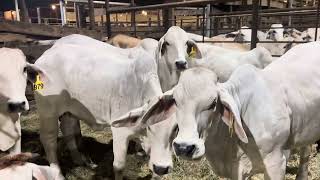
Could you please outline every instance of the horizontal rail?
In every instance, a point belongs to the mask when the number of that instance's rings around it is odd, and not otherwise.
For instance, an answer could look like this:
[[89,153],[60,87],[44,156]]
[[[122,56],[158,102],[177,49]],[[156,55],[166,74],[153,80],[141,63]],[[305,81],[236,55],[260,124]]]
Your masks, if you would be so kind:
[[147,10],[151,10],[167,8],[183,7],[194,6],[203,6],[209,4],[223,3],[230,2],[236,2],[241,0],[195,0],[193,1],[175,2],[162,4],[148,5],[144,6],[140,6],[121,8],[118,7],[110,8],[111,9],[107,12],[112,13],[117,13],[134,11]]

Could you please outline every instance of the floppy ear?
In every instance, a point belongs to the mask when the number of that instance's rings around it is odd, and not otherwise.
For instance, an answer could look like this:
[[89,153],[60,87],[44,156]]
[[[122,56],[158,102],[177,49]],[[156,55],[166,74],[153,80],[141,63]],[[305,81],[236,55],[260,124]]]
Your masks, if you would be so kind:
[[[172,89],[161,96],[154,99],[148,103],[147,103],[142,107],[135,110],[128,113],[120,118],[117,119],[113,121],[112,126],[117,127],[127,127],[139,125],[143,126],[147,126],[152,125],[167,119],[175,112],[175,102],[173,98],[172,91]],[[142,116],[142,117],[138,122],[137,120]]]
[[40,79],[44,79],[45,78],[45,74],[40,68],[33,64],[29,64],[29,62],[26,67],[27,69],[27,78],[31,83],[35,83],[38,75],[42,78]]
[[136,109],[132,110],[126,114],[116,119],[112,122],[112,126],[117,127],[126,127],[135,126],[137,124],[137,120],[142,117],[146,109],[146,105],[148,104],[145,104],[145,105]]
[[159,59],[160,59],[164,52],[163,46],[164,42],[164,37],[163,37],[159,40],[157,49],[156,54],[156,58]]
[[202,55],[196,43],[194,43],[196,42],[192,40],[188,40],[187,45],[187,51],[188,55],[193,57],[194,58],[201,59],[202,57]]
[[237,135],[239,139],[245,143],[248,143],[248,139],[246,134],[243,128],[239,110],[233,98],[229,93],[228,91],[224,89],[220,89],[219,92],[219,100],[222,106],[221,115],[222,113],[222,119],[226,125],[233,129]]

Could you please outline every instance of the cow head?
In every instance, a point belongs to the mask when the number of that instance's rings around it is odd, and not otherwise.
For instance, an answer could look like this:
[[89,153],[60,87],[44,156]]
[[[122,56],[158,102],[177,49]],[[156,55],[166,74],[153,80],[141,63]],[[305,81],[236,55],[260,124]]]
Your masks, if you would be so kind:
[[156,57],[158,64],[158,72],[162,89],[165,91],[171,89],[178,81],[181,71],[182,71],[188,68],[188,60],[195,58],[201,58],[202,56],[198,47],[196,43],[188,37],[187,33],[181,28],[176,26],[172,26],[168,31],[159,41],[158,48],[156,53]]
[[[144,114],[142,120],[138,122],[141,125],[150,125],[164,120],[164,118],[150,119],[153,116],[166,116],[170,114],[169,108],[175,107],[176,111],[176,119],[179,129],[178,136],[174,139],[172,144],[175,154],[187,159],[197,159],[202,157],[205,152],[205,147],[204,143],[208,134],[208,130],[213,122],[213,120],[217,120],[219,116],[226,125],[230,127],[239,138],[241,140],[246,143],[248,142],[246,134],[242,126],[242,124],[239,111],[235,102],[229,93],[219,88],[217,77],[215,73],[204,68],[193,68],[185,71],[181,76],[178,84],[174,88],[173,90],[166,92],[164,96],[155,103],[152,104]],[[120,120],[113,123],[114,126],[126,126],[131,124],[131,122]]]
[[278,41],[282,40],[285,36],[285,31],[282,24],[273,24],[272,23],[271,28],[267,33],[266,39],[269,39],[274,41]]
[[[147,136],[143,140],[143,146],[145,151],[150,157],[149,163],[149,167],[155,174],[160,176],[166,174],[170,172],[173,166],[172,157],[172,148],[171,144],[175,134],[177,127],[174,114],[175,110],[174,101],[172,101],[170,97],[172,93],[168,92],[159,97],[151,100],[143,106],[136,109],[132,110],[123,116],[115,120],[114,121],[113,126],[118,127],[129,126],[133,126],[137,124],[137,123],[142,126],[141,128],[147,128]],[[158,114],[150,114],[154,111],[161,112]],[[161,120],[165,120],[161,122]],[[140,122],[144,121],[144,123]]]
[[25,92],[27,80],[27,65],[26,58],[22,52],[22,51],[17,49],[1,48],[0,51],[0,58],[1,56],[0,63],[0,112],[5,113],[15,113],[24,111],[29,109],[29,105],[25,95]]

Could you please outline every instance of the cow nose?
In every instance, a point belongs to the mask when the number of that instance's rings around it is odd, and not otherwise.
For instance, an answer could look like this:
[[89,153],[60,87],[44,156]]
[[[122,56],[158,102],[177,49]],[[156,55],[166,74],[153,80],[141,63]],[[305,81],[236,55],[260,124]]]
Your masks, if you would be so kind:
[[157,166],[153,164],[153,169],[156,174],[160,176],[163,175],[170,173],[169,172],[169,166],[164,167],[162,166]]
[[187,68],[187,62],[185,61],[176,61],[175,63],[178,70],[183,70]]
[[26,102],[24,101],[22,102],[9,102],[8,105],[8,110],[10,113],[14,113],[21,112],[26,110]]
[[195,150],[195,147],[197,146],[193,145],[179,144],[175,142],[173,143],[174,149],[175,151],[177,156],[182,156],[191,157],[193,154]]

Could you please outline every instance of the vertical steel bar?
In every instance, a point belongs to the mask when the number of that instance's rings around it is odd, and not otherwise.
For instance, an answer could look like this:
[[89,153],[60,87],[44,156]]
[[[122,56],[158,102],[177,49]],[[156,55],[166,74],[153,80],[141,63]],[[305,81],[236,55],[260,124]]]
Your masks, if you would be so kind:
[[109,8],[110,8],[109,4],[109,0],[105,0],[106,17],[106,23],[107,37],[110,38],[112,34],[111,29],[111,24],[110,17]]
[[203,38],[202,36],[202,41],[204,44],[205,34],[205,6],[203,7],[202,18],[203,18],[202,21],[202,34]]
[[41,20],[40,7],[38,7],[36,8],[37,12],[37,18],[38,24],[41,24]]
[[316,24],[315,37],[315,41],[316,41],[319,39],[317,38],[318,34],[319,20],[319,16],[320,4],[319,0],[318,0],[317,11],[317,15],[316,22],[317,20]]
[[95,29],[95,20],[94,9],[94,5],[93,0],[88,0],[89,13],[90,29],[93,29],[91,30]]
[[206,11],[206,36],[209,37],[210,37],[210,14],[211,4],[207,4]]
[[19,9],[18,0],[15,0],[15,6],[16,16],[16,20],[19,21],[20,21],[20,14]]
[[259,0],[253,0],[252,5],[252,26],[251,30],[252,28],[251,37],[251,49],[257,48],[256,47],[257,41],[258,41],[257,37],[257,33],[259,26]]

